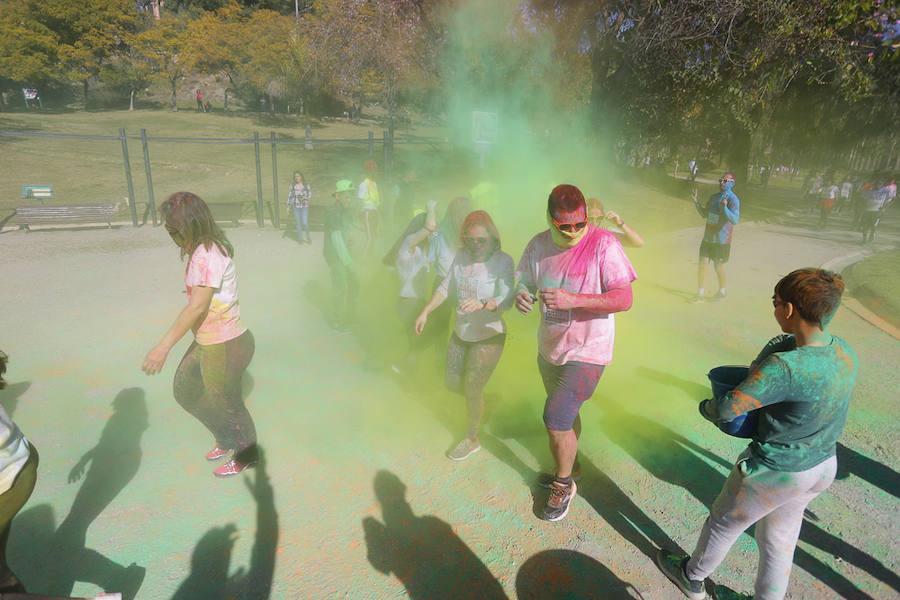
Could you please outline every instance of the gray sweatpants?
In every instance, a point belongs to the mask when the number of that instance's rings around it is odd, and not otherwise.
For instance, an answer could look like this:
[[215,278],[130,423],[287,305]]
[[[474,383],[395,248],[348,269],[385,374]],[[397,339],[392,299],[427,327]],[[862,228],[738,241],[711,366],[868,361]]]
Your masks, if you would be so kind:
[[782,600],[786,592],[794,554],[802,523],[804,510],[809,502],[830,486],[835,477],[837,461],[834,456],[810,469],[800,472],[786,472],[771,470],[759,463],[747,449],[739,457],[703,526],[697,545],[686,567],[687,576],[693,580],[704,580],[717,568],[741,533],[755,523],[755,534],[760,556],[754,596],[754,600]]

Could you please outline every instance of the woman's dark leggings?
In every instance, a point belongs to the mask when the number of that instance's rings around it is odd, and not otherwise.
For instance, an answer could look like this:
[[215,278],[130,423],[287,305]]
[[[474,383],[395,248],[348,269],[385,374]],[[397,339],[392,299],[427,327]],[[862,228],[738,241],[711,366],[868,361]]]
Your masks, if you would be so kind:
[[196,418],[214,435],[217,446],[224,450],[234,450],[234,458],[241,463],[257,461],[256,432],[253,421],[242,399],[241,379],[254,354],[255,345],[252,333],[248,330],[238,337],[220,344],[203,345],[193,342],[185,354],[176,372],[173,383],[175,399],[184,409]]
[[500,359],[505,342],[505,334],[500,334],[478,342],[467,342],[459,339],[454,332],[451,336],[448,346],[445,379],[447,388],[451,391],[464,394],[467,402],[468,416],[468,425],[466,436],[475,440],[484,411],[483,390]]

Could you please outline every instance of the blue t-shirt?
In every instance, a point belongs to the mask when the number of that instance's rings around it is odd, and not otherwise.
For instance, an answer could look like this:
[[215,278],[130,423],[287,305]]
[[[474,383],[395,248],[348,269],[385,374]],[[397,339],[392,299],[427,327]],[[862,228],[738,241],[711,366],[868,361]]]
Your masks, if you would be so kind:
[[[695,202],[695,207],[701,216],[706,219],[706,227],[704,233],[703,241],[710,243],[725,244],[731,244],[734,225],[738,223],[740,215],[740,201],[734,192],[729,189],[713,194],[709,199],[705,207]],[[726,199],[726,205],[722,206],[722,199]]]

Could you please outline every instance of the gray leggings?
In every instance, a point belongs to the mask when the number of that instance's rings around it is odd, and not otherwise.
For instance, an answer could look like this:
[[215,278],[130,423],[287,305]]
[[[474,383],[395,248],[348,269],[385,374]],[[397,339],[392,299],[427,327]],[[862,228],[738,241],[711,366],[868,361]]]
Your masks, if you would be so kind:
[[747,448],[740,456],[715,502],[701,532],[700,539],[685,569],[689,579],[702,580],[709,576],[722,561],[733,544],[744,531],[755,523],[755,534],[760,556],[753,600],[781,600],[786,593],[794,553],[802,524],[804,511],[809,502],[829,487],[835,477],[837,461],[834,456],[816,466],[802,472],[783,472],[769,469],[758,462]]
[[484,409],[483,390],[492,373],[499,361],[505,342],[505,334],[499,334],[478,342],[467,342],[459,339],[454,332],[451,336],[448,346],[445,376],[446,386],[450,391],[463,394],[467,400],[468,423],[466,435],[469,439],[475,439]]

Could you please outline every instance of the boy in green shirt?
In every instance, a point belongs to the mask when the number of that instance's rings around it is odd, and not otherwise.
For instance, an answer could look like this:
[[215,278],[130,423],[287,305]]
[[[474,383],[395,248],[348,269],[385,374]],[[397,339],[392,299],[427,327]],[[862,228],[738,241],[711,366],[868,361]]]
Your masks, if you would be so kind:
[[806,505],[832,484],[836,470],[835,444],[843,429],[858,370],[857,356],[845,341],[828,333],[827,326],[838,307],[844,287],[841,276],[818,268],[796,269],[777,283],[773,297],[774,317],[785,334],[772,339],[755,360],[745,381],[718,400],[705,400],[700,409],[706,419],[720,423],[730,421],[752,410],[758,410],[758,429],[748,448],[741,454],[702,529],[696,549],[689,558],[660,549],[656,560],[663,573],[691,600],[705,599],[704,581],[722,561],[741,533],[754,524],[760,555],[754,600],[781,600],[785,594]]

